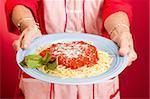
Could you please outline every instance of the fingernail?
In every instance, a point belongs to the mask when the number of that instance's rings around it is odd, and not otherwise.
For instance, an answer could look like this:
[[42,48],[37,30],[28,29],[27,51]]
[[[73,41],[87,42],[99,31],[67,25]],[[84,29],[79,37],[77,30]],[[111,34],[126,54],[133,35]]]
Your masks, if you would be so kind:
[[133,63],[128,63],[128,67],[129,66]]
[[21,48],[19,47],[15,49],[17,50],[15,51],[17,51]]
[[23,44],[25,45],[22,47],[27,48],[27,44]]
[[123,56],[127,55],[128,51],[123,49],[120,49],[119,52],[120,55]]
[[119,52],[119,55],[124,56],[125,56],[125,53],[123,52]]

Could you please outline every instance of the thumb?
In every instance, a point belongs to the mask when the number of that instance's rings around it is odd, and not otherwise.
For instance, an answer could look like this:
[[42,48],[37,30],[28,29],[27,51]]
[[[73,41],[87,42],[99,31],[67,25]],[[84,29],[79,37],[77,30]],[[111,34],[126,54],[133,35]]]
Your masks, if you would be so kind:
[[21,48],[24,48],[25,49],[29,48],[31,42],[33,37],[31,34],[31,31],[27,30],[26,30],[24,31],[23,32],[24,36],[21,43]]
[[30,27],[23,31],[24,37],[22,41],[21,47],[26,49],[29,48],[31,42],[34,38],[39,37],[42,35],[40,31],[37,26],[34,26]]
[[128,54],[129,50],[129,43],[128,39],[124,38],[120,39],[119,47],[120,47],[119,51],[119,55],[124,56]]
[[27,35],[24,35],[24,39],[23,37],[21,47],[22,48],[26,49],[29,48],[30,44],[32,40],[32,37]]

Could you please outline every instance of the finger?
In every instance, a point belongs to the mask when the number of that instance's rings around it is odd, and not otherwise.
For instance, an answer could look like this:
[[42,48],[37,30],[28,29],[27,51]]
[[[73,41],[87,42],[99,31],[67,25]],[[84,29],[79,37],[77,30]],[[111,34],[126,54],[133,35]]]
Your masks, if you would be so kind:
[[20,48],[20,40],[15,40],[12,45],[14,49],[18,51]]
[[22,35],[21,46],[21,48],[27,49],[29,47],[30,43],[31,35],[30,37],[30,32],[31,30],[29,26],[28,28],[23,31],[22,33],[23,37]]
[[128,66],[130,66],[134,60],[135,61],[137,58],[137,53],[136,55],[135,51],[131,50],[130,51],[128,54]]
[[128,58],[130,62],[135,61],[137,59],[137,55],[135,51],[133,50],[132,49],[128,55]]
[[129,43],[130,52],[129,55],[130,56],[132,61],[135,61],[137,59],[137,55],[134,49],[134,46],[132,37],[130,35],[129,39],[130,37],[129,41],[130,45]]
[[12,45],[13,47],[14,48],[18,51],[20,49],[22,38],[23,40],[24,34],[23,32],[19,37],[19,39],[14,41]]
[[127,66],[129,66],[133,63],[131,62],[127,64],[129,65]]
[[19,42],[21,42],[25,34],[25,32],[22,32],[20,35],[19,39],[17,39],[21,41]]
[[134,50],[134,46],[133,39],[131,34],[130,33],[128,39],[129,37],[129,46],[131,50]]
[[21,43],[22,48],[26,48],[25,49],[29,48],[31,41],[36,38],[42,36],[42,35],[39,29],[37,27],[35,28],[28,29],[28,31],[24,31],[27,33],[24,35],[23,41],[22,39],[22,45]]
[[119,52],[120,55],[123,56],[127,55],[129,51],[129,42],[127,38],[126,37],[122,38],[124,37],[120,38],[119,47],[120,47]]
[[29,34],[24,35],[24,37],[21,44],[21,47],[25,49],[29,48],[31,40],[32,40],[32,36],[28,35],[31,33],[27,33]]

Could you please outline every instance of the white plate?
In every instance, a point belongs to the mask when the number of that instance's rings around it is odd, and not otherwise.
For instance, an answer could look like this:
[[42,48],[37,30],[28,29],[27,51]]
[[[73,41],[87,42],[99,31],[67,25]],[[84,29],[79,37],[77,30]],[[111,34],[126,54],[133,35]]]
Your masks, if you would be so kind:
[[[116,76],[122,72],[126,67],[128,62],[127,56],[123,57],[119,56],[118,53],[118,48],[116,44],[110,40],[103,37],[90,34],[78,33],[59,33],[55,34],[52,34],[44,36],[41,37],[34,40],[33,41],[29,49],[25,50],[20,49],[17,53],[17,63],[20,68],[26,73],[32,77],[36,78],[37,79],[51,83],[66,84],[78,85],[85,84],[91,84],[105,81],[106,80],[110,79]],[[94,76],[87,78],[63,78],[52,76],[45,74],[40,71],[36,69],[26,68],[23,67],[19,64],[23,59],[26,55],[31,54],[35,52],[37,48],[40,48],[50,44],[51,43],[57,41],[71,41],[79,40],[91,42],[96,46],[99,50],[104,51],[111,55],[113,59],[113,61],[111,65],[110,69],[102,74],[95,76]]]

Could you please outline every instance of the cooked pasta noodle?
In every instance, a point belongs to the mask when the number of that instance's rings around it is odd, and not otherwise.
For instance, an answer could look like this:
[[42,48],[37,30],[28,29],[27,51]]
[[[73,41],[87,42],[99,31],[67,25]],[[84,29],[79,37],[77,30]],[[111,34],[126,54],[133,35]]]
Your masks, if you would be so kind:
[[44,73],[49,74],[47,75],[55,76],[63,78],[84,78],[98,75],[103,73],[109,69],[111,65],[112,61],[112,57],[107,53],[103,51],[98,51],[98,55],[99,59],[97,62],[98,63],[94,65],[89,67],[85,66],[81,67],[77,69],[65,68],[64,66],[60,65],[59,64],[55,70],[45,70],[44,67],[38,68],[38,69]]

